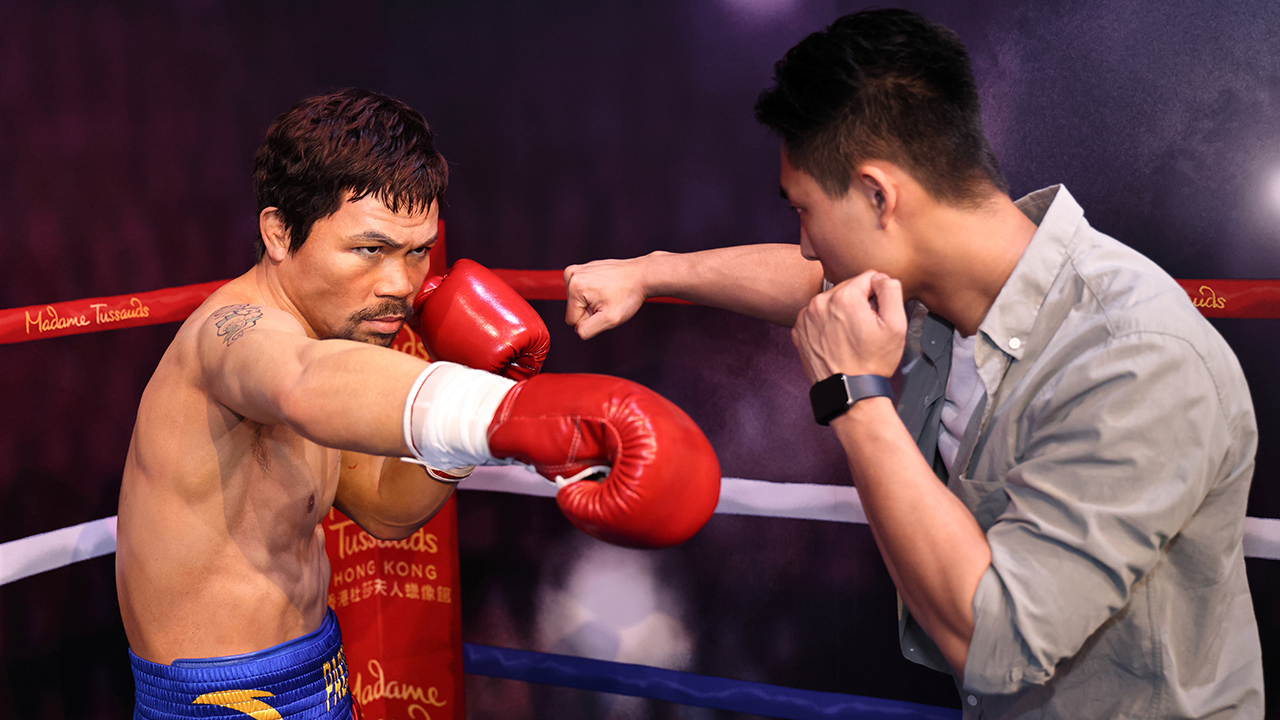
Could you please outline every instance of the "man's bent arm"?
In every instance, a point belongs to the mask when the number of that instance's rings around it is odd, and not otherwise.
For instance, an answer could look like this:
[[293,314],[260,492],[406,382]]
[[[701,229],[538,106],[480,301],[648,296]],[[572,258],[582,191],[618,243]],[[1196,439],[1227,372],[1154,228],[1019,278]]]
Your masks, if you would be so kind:
[[646,298],[664,296],[729,310],[787,327],[792,326],[796,315],[822,287],[822,270],[819,263],[807,260],[801,255],[799,246],[790,244],[754,244],[680,254],[660,252],[625,260],[602,260],[566,268],[565,274],[568,302],[565,322],[576,327],[580,336],[587,338],[623,323],[634,314]]
[[830,423],[847,454],[851,472],[870,527],[902,600],[936,644],[961,681],[974,628],[972,604],[977,587],[991,560],[991,552],[985,536],[972,514],[931,470],[888,399],[879,397],[858,401],[850,411]]
[[430,478],[421,466],[391,458],[378,457],[352,452],[342,452],[340,480],[334,505],[373,536],[385,540],[398,540],[409,536],[433,517],[453,493],[455,485]]
[[[903,600],[962,681],[969,646],[975,627],[972,604],[981,578],[991,562],[991,547],[973,515],[934,475],[887,397],[873,397],[857,401],[846,413],[829,422],[847,453],[854,482],[880,551]],[[902,357],[907,326],[900,283],[882,273],[867,271],[812,299],[798,317],[792,335],[809,381],[816,383],[834,374],[891,376]]]

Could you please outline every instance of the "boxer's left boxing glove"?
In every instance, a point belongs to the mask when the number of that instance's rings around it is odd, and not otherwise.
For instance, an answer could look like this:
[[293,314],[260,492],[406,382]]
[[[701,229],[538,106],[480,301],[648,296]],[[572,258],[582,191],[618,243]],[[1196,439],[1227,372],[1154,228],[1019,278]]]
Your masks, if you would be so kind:
[[[560,485],[556,503],[575,526],[593,537],[626,547],[659,548],[680,544],[691,537],[709,520],[719,499],[720,469],[712,446],[695,423],[673,403],[641,385],[615,377],[582,374],[542,375],[518,383],[443,363],[424,372],[410,396],[405,418],[406,441],[421,461],[441,463],[525,464]],[[587,478],[596,470],[606,474],[601,480]]]
[[490,270],[476,262],[466,259],[457,261],[446,275],[427,278],[415,299],[412,329],[420,336],[429,355],[434,359],[452,362],[499,374],[518,380],[529,378],[538,373],[549,350],[549,331],[539,315],[517,292]]

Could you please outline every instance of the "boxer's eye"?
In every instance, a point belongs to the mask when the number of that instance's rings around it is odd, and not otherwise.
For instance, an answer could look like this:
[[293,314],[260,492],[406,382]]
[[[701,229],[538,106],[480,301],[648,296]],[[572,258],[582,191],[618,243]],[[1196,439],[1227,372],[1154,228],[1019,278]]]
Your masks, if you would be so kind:
[[363,247],[354,248],[354,252],[359,255],[366,257],[374,257],[380,254],[382,249],[380,246],[367,246]]

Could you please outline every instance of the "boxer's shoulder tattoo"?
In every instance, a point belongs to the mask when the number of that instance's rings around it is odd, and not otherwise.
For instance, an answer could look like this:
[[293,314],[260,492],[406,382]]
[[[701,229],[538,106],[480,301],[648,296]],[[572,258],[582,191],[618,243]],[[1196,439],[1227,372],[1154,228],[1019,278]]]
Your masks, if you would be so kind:
[[263,314],[261,306],[247,304],[236,304],[222,307],[212,313],[212,317],[215,321],[218,336],[222,338],[225,345],[229,346],[254,327]]

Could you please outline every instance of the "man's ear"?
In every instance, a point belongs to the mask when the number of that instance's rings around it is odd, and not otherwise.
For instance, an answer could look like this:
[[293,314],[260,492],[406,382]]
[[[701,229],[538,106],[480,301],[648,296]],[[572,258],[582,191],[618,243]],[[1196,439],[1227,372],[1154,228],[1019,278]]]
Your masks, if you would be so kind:
[[897,186],[883,168],[874,163],[867,163],[858,169],[855,181],[857,188],[867,199],[878,212],[881,228],[886,227],[896,210],[899,197]]
[[289,233],[278,208],[274,207],[267,207],[260,212],[259,221],[259,230],[265,246],[265,255],[275,262],[283,262],[289,251],[290,243]]

